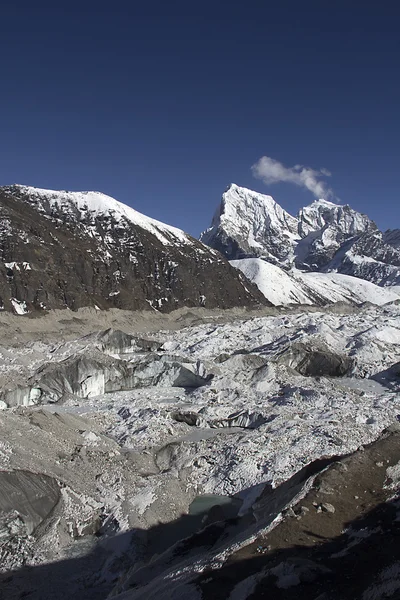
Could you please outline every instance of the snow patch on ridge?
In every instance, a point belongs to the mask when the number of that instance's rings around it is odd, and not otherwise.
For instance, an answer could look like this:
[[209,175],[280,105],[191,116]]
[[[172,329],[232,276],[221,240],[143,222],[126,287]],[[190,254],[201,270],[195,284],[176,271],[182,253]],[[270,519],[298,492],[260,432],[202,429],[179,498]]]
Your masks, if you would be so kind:
[[29,262],[24,262],[20,263],[16,262],[6,262],[4,264],[7,269],[15,270],[20,271],[25,271],[32,270],[32,269]]
[[27,308],[27,305],[25,301],[20,301],[15,298],[11,298],[10,301],[16,314],[20,315],[24,315],[30,312]]

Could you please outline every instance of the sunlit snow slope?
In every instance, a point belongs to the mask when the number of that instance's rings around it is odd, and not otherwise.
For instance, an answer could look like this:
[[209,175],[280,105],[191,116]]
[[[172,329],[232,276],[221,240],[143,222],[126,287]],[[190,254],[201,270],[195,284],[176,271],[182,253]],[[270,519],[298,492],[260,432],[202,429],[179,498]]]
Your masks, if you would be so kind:
[[77,210],[93,217],[105,215],[112,215],[117,222],[123,222],[125,219],[155,235],[164,245],[178,242],[189,243],[190,237],[181,230],[146,216],[132,208],[103,193],[95,191],[76,192],[62,191],[56,191],[36,188],[29,186],[15,186],[20,189],[21,193],[30,199],[41,212],[48,212],[48,208],[61,210],[64,215],[74,215]]
[[368,281],[347,275],[336,273],[303,272],[294,268],[290,271],[286,271],[260,258],[250,258],[231,261],[232,265],[242,271],[244,275],[254,283],[271,303],[275,305],[300,304],[327,304],[337,302],[352,302],[359,303],[368,302],[378,305],[382,305],[400,298],[400,286],[386,287],[380,287]]

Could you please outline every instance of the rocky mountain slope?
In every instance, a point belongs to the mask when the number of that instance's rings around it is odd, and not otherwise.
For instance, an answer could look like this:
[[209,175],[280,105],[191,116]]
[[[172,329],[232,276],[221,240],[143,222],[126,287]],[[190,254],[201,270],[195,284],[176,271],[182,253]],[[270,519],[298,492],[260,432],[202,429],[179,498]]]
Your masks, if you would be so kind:
[[301,210],[296,217],[289,215],[270,197],[232,184],[224,194],[219,208],[214,217],[210,228],[202,234],[201,240],[210,246],[219,250],[230,260],[239,260],[245,258],[261,258],[284,269],[296,268],[313,272],[336,272],[358,277],[382,286],[400,285],[400,239],[399,230],[391,230],[385,233],[380,232],[372,220],[346,205],[339,205],[320,199]]
[[266,301],[261,293],[238,273],[221,255],[180,230],[149,218],[103,194],[95,192],[58,192],[22,186],[0,187],[0,247],[1,257],[0,280],[0,306],[2,310],[23,314],[58,308],[76,309],[83,306],[96,306],[101,309],[114,307],[128,309],[154,309],[166,312],[185,306],[229,307],[236,306],[253,306]]

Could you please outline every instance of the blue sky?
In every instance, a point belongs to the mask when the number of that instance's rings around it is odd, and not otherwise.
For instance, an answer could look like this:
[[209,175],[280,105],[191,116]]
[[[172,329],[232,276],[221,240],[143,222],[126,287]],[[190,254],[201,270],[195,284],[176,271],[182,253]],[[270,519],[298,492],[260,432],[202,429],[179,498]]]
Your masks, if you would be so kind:
[[382,229],[400,227],[399,141],[400,137],[400,37],[398,33],[400,6],[394,2],[369,3],[288,1],[274,4],[266,1],[174,2],[83,2],[36,2],[2,2],[0,10],[0,184],[19,183],[55,189],[101,190],[151,216],[196,234],[208,226],[224,190],[230,181],[271,195],[292,214],[313,200],[313,192],[292,183],[267,184],[253,176],[251,167],[264,155],[290,167],[300,164],[315,170],[326,169],[332,174],[325,180],[337,198],[372,217]]

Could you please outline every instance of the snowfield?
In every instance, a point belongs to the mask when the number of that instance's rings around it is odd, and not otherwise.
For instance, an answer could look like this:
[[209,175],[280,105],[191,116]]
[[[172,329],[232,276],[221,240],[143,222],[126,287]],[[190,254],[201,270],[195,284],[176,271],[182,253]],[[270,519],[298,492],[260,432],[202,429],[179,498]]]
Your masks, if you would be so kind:
[[400,286],[381,287],[363,279],[339,273],[304,272],[294,268],[286,272],[279,267],[259,258],[247,258],[243,259],[230,261],[233,267],[237,268],[251,281],[256,284],[265,297],[275,306],[294,304],[328,304],[338,302],[350,302],[361,303],[368,302],[378,305],[382,305],[400,298]]

